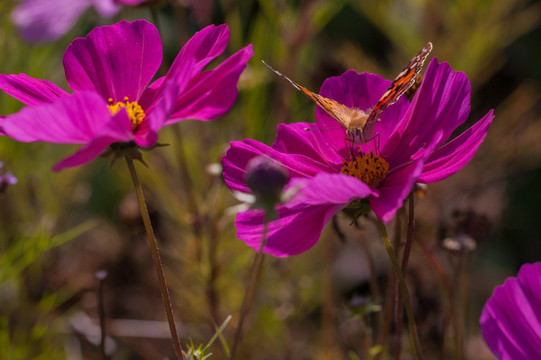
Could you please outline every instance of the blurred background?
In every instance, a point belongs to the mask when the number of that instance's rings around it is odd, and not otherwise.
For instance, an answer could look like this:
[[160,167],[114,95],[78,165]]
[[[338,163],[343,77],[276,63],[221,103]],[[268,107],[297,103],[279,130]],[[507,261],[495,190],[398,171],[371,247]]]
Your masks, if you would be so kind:
[[[211,122],[186,121],[161,131],[159,142],[170,145],[143,154],[148,167],[137,164],[160,245],[177,317],[182,320],[182,343],[206,344],[228,315],[234,316],[223,335],[231,343],[254,251],[235,237],[234,215],[229,209],[238,203],[221,179],[219,163],[230,141],[253,138],[271,145],[279,122],[314,121],[314,104],[262,65],[261,58],[296,81],[317,92],[326,77],[339,75],[348,69],[377,73],[391,80],[428,40],[434,44],[433,56],[468,74],[472,86],[471,113],[464,130],[494,107],[496,117],[483,145],[469,165],[448,180],[429,185],[423,197],[416,198],[416,239],[407,276],[426,358],[494,359],[483,343],[478,324],[480,310],[495,286],[516,273],[521,263],[541,261],[541,40],[541,2],[524,0],[384,1],[379,0],[291,1],[173,0],[154,3],[154,7],[126,7],[113,19],[103,19],[93,10],[87,11],[68,34],[51,44],[29,44],[20,38],[9,17],[16,2],[0,0],[0,74],[22,73],[52,81],[67,90],[61,59],[67,45],[76,37],[85,36],[93,27],[142,17],[158,25],[164,46],[164,62],[169,65],[187,39],[207,24],[228,23],[231,33],[228,49],[211,66],[251,42],[255,52],[239,83],[240,94],[234,107],[224,118]],[[51,167],[76,147],[40,143],[22,144],[3,136],[0,140],[0,160],[19,180],[0,196],[0,359],[94,359],[99,357],[98,294],[97,271],[106,271],[103,302],[108,320],[108,351],[111,359],[159,359],[174,357],[155,275],[134,191],[124,161],[109,167],[109,159],[100,158],[84,166],[53,173]],[[340,215],[314,248],[300,255],[282,260],[267,256],[240,352],[240,359],[366,359],[365,339],[372,337],[369,329],[382,298],[369,289],[371,271],[384,294],[389,264],[374,223],[367,217],[354,226]],[[0,116],[18,111],[22,104],[2,93],[0,97]],[[406,215],[402,212],[390,227],[392,233],[403,233]],[[211,347],[212,359],[225,359],[219,340]],[[461,333],[463,350],[457,351],[456,334]],[[410,345],[406,334],[403,343],[406,360]]]

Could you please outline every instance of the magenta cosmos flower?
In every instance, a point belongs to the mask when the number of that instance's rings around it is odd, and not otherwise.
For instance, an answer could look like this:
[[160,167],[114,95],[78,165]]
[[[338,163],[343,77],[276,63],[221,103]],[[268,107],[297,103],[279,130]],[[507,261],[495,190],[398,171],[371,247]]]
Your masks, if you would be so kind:
[[[354,145],[346,140],[346,130],[320,108],[316,109],[316,124],[300,123],[278,125],[277,139],[271,147],[251,139],[232,143],[223,160],[225,182],[232,190],[245,193],[249,191],[243,180],[246,164],[254,156],[263,155],[272,158],[288,169],[292,178],[287,187],[299,189],[293,199],[277,209],[280,215],[279,219],[269,223],[268,240],[265,251],[276,256],[286,256],[300,253],[312,247],[317,241],[325,224],[338,212],[348,206],[359,213],[363,208],[371,208],[384,223],[390,222],[416,182],[429,183],[444,179],[459,170],[471,159],[484,138],[494,116],[492,111],[461,135],[446,143],[453,131],[467,120],[470,109],[470,84],[465,74],[453,71],[447,63],[440,63],[434,58],[428,67],[422,84],[411,103],[404,97],[381,114],[381,121],[375,124],[374,134],[378,134],[373,140],[361,145]],[[351,107],[367,110],[375,105],[391,82],[376,75],[349,70],[341,76],[327,79],[322,86],[320,94]],[[237,236],[251,247],[258,248],[261,238],[263,214],[259,211],[248,211],[237,214]]]
[[519,271],[517,277],[508,278],[503,285],[496,287],[492,295],[484,306],[480,320],[483,337],[491,350],[499,360],[536,360],[541,359],[541,261],[533,264],[524,264]]
[[117,14],[122,6],[135,6],[145,2],[153,1],[155,0],[21,0],[19,5],[12,11],[11,18],[23,37],[27,40],[35,42],[45,42],[55,40],[69,31],[74,25],[82,14],[89,8],[94,6],[99,15],[109,18]]
[[226,25],[215,26],[211,25],[196,33],[180,51],[166,75],[150,83],[162,61],[162,47],[157,29],[147,21],[138,20],[131,23],[123,21],[114,25],[95,28],[84,38],[75,39],[68,47],[63,60],[67,82],[74,92],[69,94],[51,82],[32,78],[24,74],[16,75],[0,75],[0,89],[29,106],[17,113],[0,119],[0,126],[5,134],[18,141],[27,142],[41,141],[68,144],[84,144],[78,151],[54,166],[55,171],[89,162],[114,143],[133,143],[141,147],[150,147],[156,144],[159,130],[163,127],[186,119],[213,120],[221,116],[233,105],[237,95],[237,81],[253,52],[250,44],[225,60],[213,70],[201,71],[209,62],[224,51],[229,37],[229,31]]

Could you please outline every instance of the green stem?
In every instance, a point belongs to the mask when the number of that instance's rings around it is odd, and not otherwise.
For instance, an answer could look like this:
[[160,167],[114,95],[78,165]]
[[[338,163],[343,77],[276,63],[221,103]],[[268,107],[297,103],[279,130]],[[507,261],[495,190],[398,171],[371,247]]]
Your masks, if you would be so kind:
[[250,281],[246,290],[240,314],[239,323],[235,332],[230,359],[235,360],[237,355],[239,345],[243,335],[243,328],[245,319],[249,312],[255,291],[257,283],[262,267],[264,256],[263,250],[266,244],[268,228],[268,216],[265,214],[263,227],[262,238],[259,250],[255,257],[253,265],[252,265]]
[[[408,220],[406,238],[404,245],[401,266],[401,271],[404,276],[407,273],[407,269],[412,246],[415,229],[414,212],[414,198],[412,193],[408,198]],[[401,293],[398,293],[395,310],[395,317],[396,315],[395,325],[397,328],[397,335],[401,337],[402,332],[403,316],[402,305],[403,307],[403,297]],[[401,347],[401,343],[399,340],[396,347],[395,359],[398,360],[400,359]]]
[[[379,334],[377,344],[381,346],[384,350],[391,327],[391,323],[394,318],[394,306],[396,298],[397,286],[397,281],[395,273],[391,270],[389,274],[389,278],[385,297],[384,308],[384,322]],[[393,247],[395,250],[395,257],[398,256],[398,250],[400,246],[400,239],[402,232],[402,208],[400,208],[395,217],[395,225],[393,243]],[[379,360],[384,355],[384,351],[382,351],[376,355],[375,360]]]
[[410,336],[416,355],[417,359],[423,359],[423,356],[415,322],[412,309],[410,297],[404,277],[399,264],[392,247],[384,224],[378,219],[378,224],[382,238],[396,276],[398,277],[399,285],[403,297],[408,318],[409,330]]
[[127,156],[125,156],[136,192],[141,215],[143,220],[147,236],[147,242],[151,250],[152,257],[157,275],[162,298],[169,325],[173,343],[178,360],[182,360],[182,349],[178,335],[174,318],[172,305],[167,285],[163,266],[158,247],[156,238],[154,234],[145,200],[140,182],[132,159]]

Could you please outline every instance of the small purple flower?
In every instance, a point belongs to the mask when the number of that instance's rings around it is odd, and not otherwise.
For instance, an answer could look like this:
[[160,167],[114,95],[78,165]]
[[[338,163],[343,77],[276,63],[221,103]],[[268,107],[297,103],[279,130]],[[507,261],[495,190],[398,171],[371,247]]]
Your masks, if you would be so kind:
[[84,144],[76,153],[64,159],[53,167],[55,171],[84,164],[99,156],[106,148],[115,143],[133,143],[141,147],[151,147],[156,144],[159,130],[163,127],[187,119],[212,120],[224,115],[233,104],[238,93],[237,84],[240,75],[252,54],[252,46],[248,45],[225,60],[213,70],[202,71],[207,64],[224,51],[229,38],[229,31],[226,25],[208,26],[194,35],[180,51],[166,75],[150,83],[162,62],[162,48],[160,38],[156,27],[143,19],[132,22],[123,21],[113,25],[94,28],[85,38],[75,39],[67,48],[63,61],[67,82],[74,92],[70,94],[49,81],[32,78],[27,75],[0,75],[0,89],[29,106],[17,113],[0,119],[0,127],[7,136],[22,142],[41,141],[68,144]]
[[15,185],[18,181],[18,179],[10,172],[6,172],[4,173],[2,169],[3,169],[4,164],[0,160],[0,194],[3,194],[7,189],[10,185]]
[[541,359],[541,261],[533,264],[524,264],[520,269],[516,278],[510,277],[501,285],[496,287],[493,293],[484,306],[480,320],[481,330],[486,343],[499,360],[536,360]]
[[82,14],[93,5],[99,15],[109,18],[118,13],[122,6],[135,6],[145,2],[155,0],[20,0],[21,3],[14,9],[11,15],[11,19],[25,39],[34,42],[46,42],[53,41],[65,34],[72,28]]
[[[226,184],[235,192],[250,192],[243,179],[247,161],[256,156],[268,156],[288,169],[291,179],[285,189],[298,188],[298,193],[291,201],[278,207],[280,218],[269,224],[268,240],[265,252],[278,256],[287,256],[300,253],[312,247],[317,241],[325,224],[338,212],[347,206],[358,213],[370,207],[384,223],[390,222],[416,182],[429,183],[441,180],[455,173],[469,162],[484,139],[494,115],[492,110],[473,126],[457,137],[447,142],[454,130],[466,121],[470,110],[470,84],[465,74],[453,71],[447,63],[440,63],[434,58],[428,67],[422,84],[411,103],[404,97],[381,114],[381,121],[374,125],[375,139],[361,145],[355,145],[345,140],[345,129],[321,109],[316,109],[316,124],[305,123],[279,124],[277,138],[271,147],[251,139],[234,142],[222,160]],[[376,75],[349,70],[341,76],[326,79],[319,94],[351,107],[367,110],[374,106],[391,82]],[[252,247],[258,250],[263,217],[259,211],[248,211],[237,214],[237,236]]]

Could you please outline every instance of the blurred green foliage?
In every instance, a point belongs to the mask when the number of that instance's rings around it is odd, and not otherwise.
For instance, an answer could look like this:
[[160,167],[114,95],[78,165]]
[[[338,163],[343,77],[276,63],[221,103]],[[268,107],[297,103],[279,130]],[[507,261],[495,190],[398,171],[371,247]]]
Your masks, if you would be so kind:
[[[164,44],[165,62],[170,64],[187,38],[208,23],[228,23],[232,34],[226,53],[219,60],[252,42],[255,53],[239,83],[240,94],[234,108],[220,120],[206,123],[189,120],[162,131],[159,142],[170,145],[143,154],[149,167],[138,166],[165,262],[176,313],[183,323],[181,334],[184,343],[207,344],[218,325],[233,314],[232,324],[224,330],[224,337],[231,340],[254,252],[235,238],[234,217],[227,209],[237,204],[215,169],[230,141],[250,137],[271,144],[279,122],[313,121],[314,105],[262,65],[261,59],[315,92],[326,77],[339,75],[348,68],[377,73],[391,79],[428,40],[434,44],[434,55],[467,74],[473,86],[471,123],[494,107],[497,118],[475,160],[459,174],[430,188],[426,198],[418,202],[418,232],[453,277],[457,272],[458,259],[438,247],[438,229],[455,210],[474,210],[486,216],[494,226],[476,253],[468,257],[466,286],[468,359],[486,359],[479,339],[478,314],[494,285],[516,270],[523,261],[540,261],[541,209],[539,204],[541,156],[540,88],[541,75],[539,71],[541,2],[518,0],[395,1],[363,0],[254,1],[202,0],[199,8],[195,2],[169,1],[156,12]],[[107,316],[112,319],[164,320],[161,301],[127,169],[121,160],[111,166],[106,158],[81,167],[53,173],[50,167],[74,148],[48,144],[20,144],[8,138],[0,138],[0,159],[19,180],[0,200],[0,359],[97,358],[99,351],[88,332],[72,325],[76,314],[82,311],[97,320],[96,270],[107,269],[105,304]],[[355,248],[360,233],[342,222],[348,240],[343,244],[329,228],[320,242],[307,253],[288,259],[267,258],[241,349],[241,359],[332,359],[363,358],[361,320],[370,322],[370,317],[351,310],[349,302],[357,296],[368,298],[366,270],[346,282],[336,268],[345,262],[344,253]],[[0,73],[22,73],[49,80],[67,89],[62,68],[62,53],[73,38],[85,35],[92,27],[121,19],[154,18],[147,8],[124,9],[115,20],[98,19],[96,13],[88,12],[70,33],[51,45],[24,44],[8,19],[14,2],[0,0]],[[109,329],[115,343],[114,359],[163,358],[174,353],[166,336],[122,336],[118,328]],[[413,253],[412,285],[419,300],[422,287],[433,289],[431,297],[441,301],[442,291],[427,278],[427,260],[419,245]],[[420,323],[421,341],[437,355],[434,323]],[[5,94],[0,94],[0,116],[18,111],[22,105]],[[367,221],[363,233],[375,252],[382,247]],[[378,273],[384,278],[389,264],[376,257]],[[212,347],[212,359],[225,357],[218,341]],[[366,263],[362,250],[356,263]],[[419,308],[419,312],[429,314],[434,308]]]

